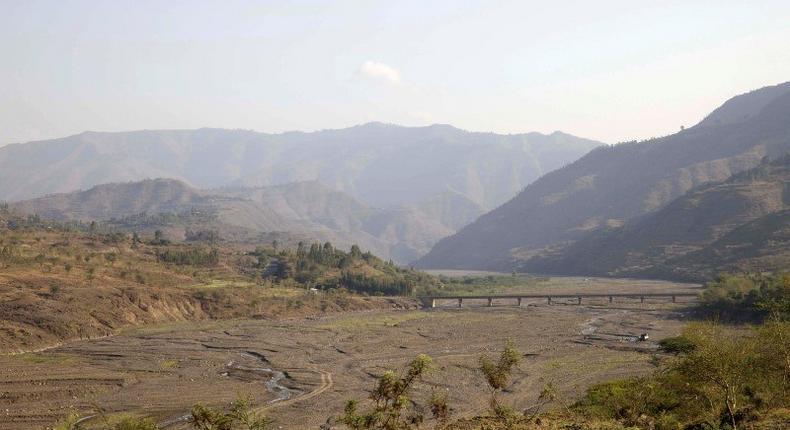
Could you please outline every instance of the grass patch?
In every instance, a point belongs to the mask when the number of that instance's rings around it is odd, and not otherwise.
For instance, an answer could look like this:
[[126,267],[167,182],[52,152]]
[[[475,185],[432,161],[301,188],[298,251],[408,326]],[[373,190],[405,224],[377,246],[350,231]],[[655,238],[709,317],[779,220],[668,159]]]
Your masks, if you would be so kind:
[[160,369],[165,370],[175,369],[180,367],[180,363],[179,360],[173,359],[167,359],[159,362],[159,365]]
[[253,282],[240,280],[213,279],[205,283],[190,285],[190,288],[210,289],[221,288],[236,288],[234,287],[245,288],[254,287],[258,285]]

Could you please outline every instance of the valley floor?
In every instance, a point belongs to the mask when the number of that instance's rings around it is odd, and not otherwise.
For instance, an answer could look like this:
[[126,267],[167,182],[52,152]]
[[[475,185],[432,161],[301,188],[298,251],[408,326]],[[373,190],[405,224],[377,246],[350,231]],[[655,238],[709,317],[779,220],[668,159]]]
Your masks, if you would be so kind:
[[[365,399],[375,377],[387,369],[399,369],[420,352],[433,356],[438,368],[418,390],[418,395],[429,395],[431,390],[447,390],[456,416],[472,416],[486,409],[488,396],[483,378],[476,369],[479,354],[496,354],[510,338],[526,356],[505,399],[519,410],[533,405],[543,386],[550,381],[559,389],[566,403],[592,383],[622,376],[646,373],[654,368],[650,361],[658,339],[677,334],[683,324],[685,305],[655,298],[641,305],[638,300],[624,300],[619,303],[590,302],[582,305],[530,303],[521,308],[510,306],[452,308],[452,304],[433,310],[371,311],[295,320],[234,320],[152,326],[101,339],[74,342],[43,352],[0,357],[0,429],[38,429],[52,424],[73,410],[90,417],[99,408],[109,417],[123,413],[147,415],[173,429],[183,425],[182,418],[194,403],[223,406],[239,395],[250,395],[275,421],[275,429],[314,429],[341,412],[346,399]],[[652,287],[658,290],[695,290],[691,285],[662,283]],[[638,343],[634,337],[649,332],[651,341]],[[626,288],[616,279],[611,286],[616,289]],[[571,283],[564,289],[578,291],[577,284]]]

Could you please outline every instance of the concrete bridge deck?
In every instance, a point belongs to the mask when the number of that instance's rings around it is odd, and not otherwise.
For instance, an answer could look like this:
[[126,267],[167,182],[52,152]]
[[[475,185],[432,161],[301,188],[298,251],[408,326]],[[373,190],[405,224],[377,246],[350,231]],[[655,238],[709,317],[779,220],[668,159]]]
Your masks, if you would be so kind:
[[461,295],[439,296],[423,296],[419,298],[425,305],[435,309],[437,300],[457,300],[459,307],[463,307],[463,300],[487,300],[487,306],[492,307],[494,300],[515,300],[517,306],[522,306],[522,299],[546,299],[548,304],[552,304],[552,299],[577,299],[577,304],[581,304],[583,298],[608,298],[608,303],[613,303],[615,298],[623,298],[640,299],[640,303],[644,303],[646,298],[664,298],[671,299],[672,303],[677,302],[677,297],[690,297],[697,298],[700,294],[693,292],[664,292],[660,293],[648,292],[636,292],[632,293],[567,293],[523,294],[487,295]]

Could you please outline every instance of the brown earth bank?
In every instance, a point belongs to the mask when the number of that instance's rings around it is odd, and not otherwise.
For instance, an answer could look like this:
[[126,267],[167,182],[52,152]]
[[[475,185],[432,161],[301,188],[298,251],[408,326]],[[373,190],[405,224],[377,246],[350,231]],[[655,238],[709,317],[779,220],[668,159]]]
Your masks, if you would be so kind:
[[[270,246],[217,242],[171,243],[160,234],[148,237],[103,230],[102,225],[60,224],[34,217],[19,217],[0,206],[0,353],[23,352],[54,346],[65,340],[95,338],[110,335],[123,328],[158,323],[236,318],[281,318],[328,314],[333,312],[416,307],[416,301],[407,299],[372,299],[346,293],[344,281],[353,281],[357,290],[373,286],[392,288],[413,288],[434,281],[426,275],[395,266],[357,248],[355,253],[342,252],[329,244],[301,244],[297,250],[278,248],[276,241]],[[333,291],[319,296],[315,287]],[[383,291],[369,291],[370,295],[381,296]]]
[[[73,410],[88,418],[103,410],[102,416],[85,421],[86,426],[126,414],[149,416],[170,428],[184,427],[183,417],[196,402],[221,407],[239,395],[255,397],[255,405],[276,420],[274,428],[295,429],[316,428],[341,413],[346,399],[365,399],[377,376],[387,369],[400,369],[419,352],[432,355],[438,367],[416,391],[416,397],[428,397],[432,390],[446,390],[455,416],[471,418],[486,410],[489,393],[476,366],[480,353],[496,354],[510,338],[526,356],[503,400],[522,411],[535,404],[542,387],[551,381],[561,394],[558,404],[568,403],[586,387],[598,381],[650,372],[657,339],[679,333],[688,305],[662,299],[634,300],[624,299],[611,305],[602,300],[578,305],[559,303],[550,306],[539,300],[519,308],[502,304],[489,308],[480,305],[456,310],[451,303],[433,310],[381,310],[376,307],[407,307],[414,302],[356,298],[350,300],[360,312],[278,320],[274,319],[179,322],[126,330],[113,337],[67,343],[43,352],[0,356],[0,429],[37,429],[52,425]],[[676,290],[690,286],[666,283],[662,288]],[[640,333],[651,333],[648,342],[635,341]],[[316,294],[316,303],[327,299],[321,294]]]
[[373,298],[341,293],[319,295],[308,291],[288,288],[225,285],[213,288],[102,285],[100,281],[94,283],[76,282],[70,285],[61,278],[25,275],[21,277],[0,274],[0,353],[18,353],[56,346],[67,340],[99,338],[117,333],[121,329],[150,324],[184,321],[196,321],[238,318],[258,318],[271,319],[294,318],[352,311],[416,308],[419,304],[416,300],[405,298]]

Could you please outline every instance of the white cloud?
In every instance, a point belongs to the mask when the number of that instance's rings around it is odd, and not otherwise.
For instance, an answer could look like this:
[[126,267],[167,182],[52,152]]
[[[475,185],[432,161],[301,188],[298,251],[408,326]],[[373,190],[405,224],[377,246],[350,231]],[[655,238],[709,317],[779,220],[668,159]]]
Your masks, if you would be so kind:
[[370,79],[387,82],[393,84],[397,84],[401,82],[400,72],[396,69],[388,65],[374,61],[366,61],[360,66],[359,73],[363,76]]

